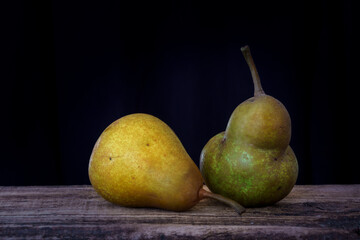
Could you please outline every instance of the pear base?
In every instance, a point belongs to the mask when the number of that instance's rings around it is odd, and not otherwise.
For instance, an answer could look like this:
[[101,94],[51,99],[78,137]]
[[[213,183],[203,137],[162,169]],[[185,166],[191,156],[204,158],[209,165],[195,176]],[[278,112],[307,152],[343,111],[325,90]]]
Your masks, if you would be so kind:
[[[272,205],[284,198],[290,193],[296,182],[298,174],[298,164],[295,155],[290,146],[286,150],[280,157],[275,158],[264,151],[251,151],[251,149],[242,148],[242,150],[233,151],[229,153],[226,146],[229,142],[223,142],[224,133],[220,133],[211,139],[203,149],[200,160],[200,170],[203,176],[205,183],[212,192],[231,199],[246,207],[262,207]],[[234,145],[228,148],[233,149]]]

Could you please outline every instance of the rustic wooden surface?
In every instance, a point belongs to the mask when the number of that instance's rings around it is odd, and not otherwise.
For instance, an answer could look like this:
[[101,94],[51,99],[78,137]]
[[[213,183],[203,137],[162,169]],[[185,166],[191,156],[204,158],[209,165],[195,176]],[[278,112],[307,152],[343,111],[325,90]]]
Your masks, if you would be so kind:
[[155,209],[144,208],[140,209],[120,207],[107,202],[97,195],[91,186],[57,186],[25,187],[0,187],[0,239],[218,239],[333,239],[360,239],[360,185],[319,185],[315,186],[296,186],[288,197],[273,206],[261,208],[248,209],[242,216],[238,216],[232,209],[214,200],[204,200],[189,211],[179,213]]

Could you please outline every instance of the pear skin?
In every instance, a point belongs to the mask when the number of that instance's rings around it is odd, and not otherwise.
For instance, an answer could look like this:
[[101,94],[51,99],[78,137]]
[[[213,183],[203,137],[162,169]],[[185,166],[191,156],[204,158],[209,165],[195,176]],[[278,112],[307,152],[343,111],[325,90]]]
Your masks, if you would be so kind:
[[[95,190],[105,199],[113,203],[128,207],[152,207],[175,211],[184,211],[192,207],[205,197],[219,197],[203,189],[203,178],[198,168],[187,153],[179,139],[169,126],[159,119],[151,115],[139,113],[125,116],[114,122],[105,129],[95,144],[91,155],[88,169],[90,181]],[[229,206],[238,207],[239,214],[245,210],[233,201],[227,199]]]
[[206,184],[212,192],[219,194],[232,199],[246,207],[254,207],[270,205],[279,201],[289,194],[296,182],[298,174],[298,165],[296,157],[289,144],[291,136],[291,119],[284,105],[276,99],[265,94],[261,86],[260,80],[248,47],[241,48],[252,74],[255,88],[253,97],[243,102],[233,111],[225,131],[216,135],[206,144],[201,153],[200,160],[200,168]]

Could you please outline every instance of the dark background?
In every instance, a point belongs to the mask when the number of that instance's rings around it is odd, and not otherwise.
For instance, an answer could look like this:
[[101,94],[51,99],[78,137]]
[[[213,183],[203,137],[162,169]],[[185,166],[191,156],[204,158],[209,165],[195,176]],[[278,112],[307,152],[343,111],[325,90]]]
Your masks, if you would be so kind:
[[1,53],[1,146],[0,185],[89,184],[87,169],[92,148],[102,131],[112,122],[125,115],[138,112],[149,113],[162,119],[173,129],[196,164],[203,146],[212,136],[225,129],[228,120],[235,107],[254,93],[249,69],[240,51],[240,46],[249,45],[259,72],[265,92],[280,100],[287,107],[292,119],[292,135],[291,144],[298,159],[300,170],[297,184],[331,184],[360,183],[357,150],[358,98],[355,84],[358,79],[354,34],[359,28],[355,24],[355,1],[300,1],[296,3],[247,1],[240,4],[203,1],[93,1],[8,1],[2,4]]

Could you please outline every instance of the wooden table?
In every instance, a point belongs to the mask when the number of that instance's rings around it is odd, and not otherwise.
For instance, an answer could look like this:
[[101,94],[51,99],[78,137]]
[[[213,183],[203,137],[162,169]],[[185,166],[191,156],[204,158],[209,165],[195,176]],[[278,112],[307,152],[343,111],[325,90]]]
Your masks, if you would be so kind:
[[46,186],[24,187],[0,187],[0,239],[127,239],[251,239],[255,238],[262,239],[360,239],[360,185],[327,185],[305,186],[295,186],[289,196],[273,206],[261,208],[250,208],[241,216],[237,215],[232,208],[210,199],[203,200],[189,211],[179,213],[162,210],[144,208],[140,209],[120,207],[107,202],[97,195],[91,186]]

